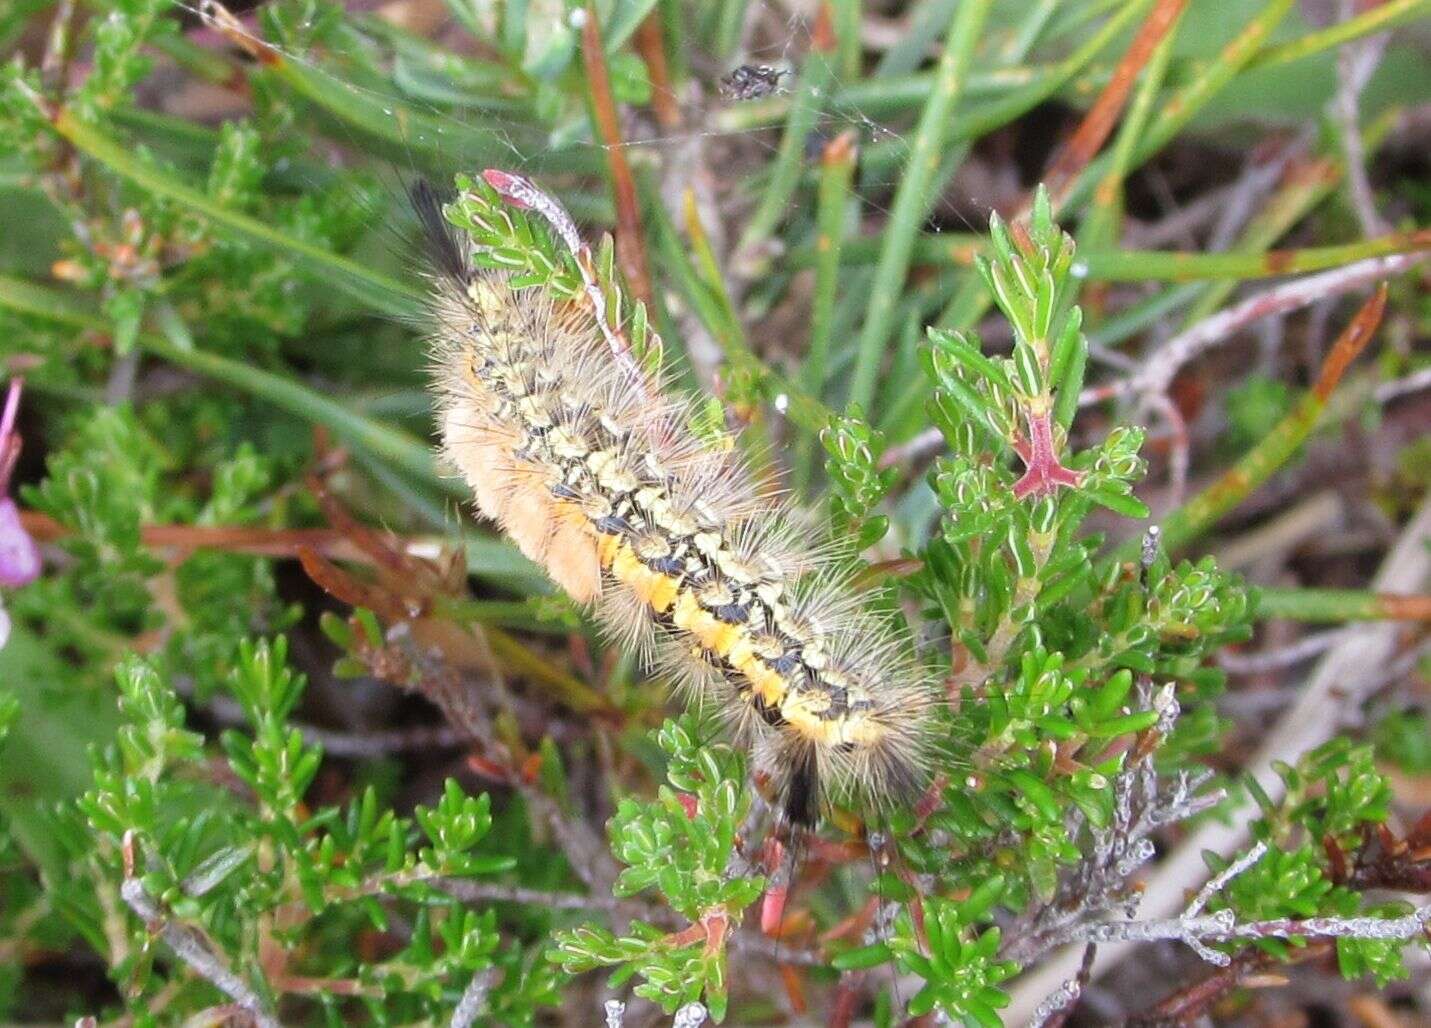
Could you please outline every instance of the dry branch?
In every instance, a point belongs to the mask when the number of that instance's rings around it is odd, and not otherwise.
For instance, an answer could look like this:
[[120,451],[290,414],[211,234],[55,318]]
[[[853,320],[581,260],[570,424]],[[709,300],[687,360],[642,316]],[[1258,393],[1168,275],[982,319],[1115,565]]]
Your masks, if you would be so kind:
[[[1380,671],[1393,657],[1399,627],[1392,623],[1373,623],[1347,636],[1322,658],[1295,705],[1269,733],[1243,772],[1256,778],[1274,801],[1284,792],[1281,779],[1272,774],[1273,761],[1292,759],[1326,741],[1335,731],[1339,721],[1331,712],[1361,700],[1368,685],[1380,680]],[[1211,820],[1183,840],[1156,869],[1143,891],[1140,912],[1156,920],[1170,917],[1182,906],[1186,890],[1205,878],[1204,852],[1227,853],[1240,846],[1248,826],[1244,820],[1226,824]],[[1431,553],[1425,544],[1431,537],[1431,499],[1427,498],[1384,560],[1373,584],[1378,591],[1409,592],[1421,589],[1431,575]],[[1076,972],[1081,950],[1065,948],[1019,982],[1006,1013],[1010,1021],[1027,1021],[1042,1001]],[[1095,979],[1130,954],[1135,943],[1119,941],[1101,948],[1092,973]]]

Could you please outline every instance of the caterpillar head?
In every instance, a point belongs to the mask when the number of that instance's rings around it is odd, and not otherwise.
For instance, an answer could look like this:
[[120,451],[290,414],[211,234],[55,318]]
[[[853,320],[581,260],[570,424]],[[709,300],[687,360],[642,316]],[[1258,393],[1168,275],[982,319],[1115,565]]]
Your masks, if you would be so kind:
[[885,659],[847,665],[832,659],[819,673],[817,684],[793,691],[779,706],[779,716],[757,744],[758,765],[773,785],[783,820],[795,826],[810,828],[832,804],[846,804],[875,812],[913,800],[927,779],[932,743],[930,731],[933,694],[927,675],[910,661],[893,661]]

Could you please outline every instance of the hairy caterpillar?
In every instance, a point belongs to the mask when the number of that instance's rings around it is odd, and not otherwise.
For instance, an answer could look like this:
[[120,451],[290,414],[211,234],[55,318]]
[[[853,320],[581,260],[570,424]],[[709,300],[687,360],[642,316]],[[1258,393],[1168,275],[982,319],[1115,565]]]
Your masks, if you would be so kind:
[[[412,194],[432,252],[431,337],[442,449],[472,488],[479,511],[495,522],[573,598],[594,608],[611,637],[666,675],[690,701],[715,707],[773,782],[784,818],[808,828],[832,798],[881,804],[909,793],[921,780],[933,709],[928,679],[894,628],[863,609],[838,546],[811,542],[792,508],[756,489],[734,449],[700,438],[691,430],[693,405],[617,350],[590,276],[585,303],[558,303],[540,287],[516,287],[504,273],[476,268],[470,241],[447,222],[433,191],[421,186]],[[561,208],[523,178],[489,171],[513,207],[538,207],[588,270],[589,257]]]

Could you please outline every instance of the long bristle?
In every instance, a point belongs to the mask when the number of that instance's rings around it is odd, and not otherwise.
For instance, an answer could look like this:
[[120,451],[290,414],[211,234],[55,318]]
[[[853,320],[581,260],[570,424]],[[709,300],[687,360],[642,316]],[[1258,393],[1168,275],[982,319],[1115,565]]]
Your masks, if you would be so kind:
[[476,270],[445,219],[436,193],[421,183],[412,193],[437,273],[432,303],[434,368],[445,456],[472,486],[478,508],[576,600],[593,606],[611,642],[638,655],[688,702],[714,710],[773,781],[788,821],[809,827],[832,800],[884,803],[917,789],[926,761],[933,707],[930,683],[888,621],[867,613],[852,583],[850,555],[841,543],[821,536],[789,502],[756,487],[731,441],[696,436],[693,401],[671,393],[659,374],[638,376],[616,363],[590,312],[574,303],[556,304],[539,288],[514,288],[503,274]]

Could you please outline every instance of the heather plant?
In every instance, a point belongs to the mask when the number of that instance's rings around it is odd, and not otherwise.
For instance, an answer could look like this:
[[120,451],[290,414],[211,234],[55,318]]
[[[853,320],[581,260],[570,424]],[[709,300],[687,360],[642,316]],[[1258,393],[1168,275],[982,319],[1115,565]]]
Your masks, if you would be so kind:
[[[10,387],[0,455],[0,1017],[98,1024],[527,1024],[998,1023],[1092,1018],[1091,989],[1135,1023],[1177,1022],[1259,1001],[1241,988],[1274,973],[1336,975],[1374,997],[1408,979],[1428,941],[1431,823],[1413,803],[1427,772],[1426,718],[1412,694],[1427,613],[1426,484],[1412,460],[1338,487],[1383,526],[1369,566],[1322,553],[1298,562],[1280,511],[1352,431],[1416,453],[1401,410],[1424,388],[1427,312],[1407,276],[1427,252],[1425,185],[1366,177],[1366,155],[1397,140],[1396,112],[1429,89],[1400,31],[1426,4],[1392,0],[1318,29],[1280,0],[1239,1],[1213,32],[1206,12],[1176,0],[1015,4],[976,0],[893,4],[907,35],[886,46],[872,5],[832,0],[791,21],[763,3],[424,4],[437,28],[315,0],[274,0],[251,13],[149,0],[29,1],[0,12],[0,38],[16,50],[0,74],[0,355]],[[811,833],[782,825],[766,772],[709,712],[683,703],[486,524],[470,517],[468,488],[435,460],[418,308],[427,290],[399,185],[426,173],[449,198],[442,215],[478,265],[588,318],[687,393],[695,437],[741,448],[755,477],[796,490],[798,515],[850,542],[862,604],[901,627],[938,692],[934,739],[914,796],[892,804],[832,801]],[[1208,252],[1136,248],[1149,160],[1227,133],[1256,124],[1321,121],[1228,186],[1204,183]],[[1072,110],[1065,144],[975,232],[948,230],[961,165],[986,165],[1031,115]],[[1257,369],[1215,360],[1251,324],[1313,305],[1299,365],[1263,337]],[[1176,974],[1140,991],[1118,953],[1157,946]],[[531,209],[484,168],[521,172],[553,197],[554,210]],[[219,106],[199,115],[155,97],[174,82]],[[1323,84],[1324,109],[1268,76]],[[1325,489],[1293,511],[1316,517]]]

